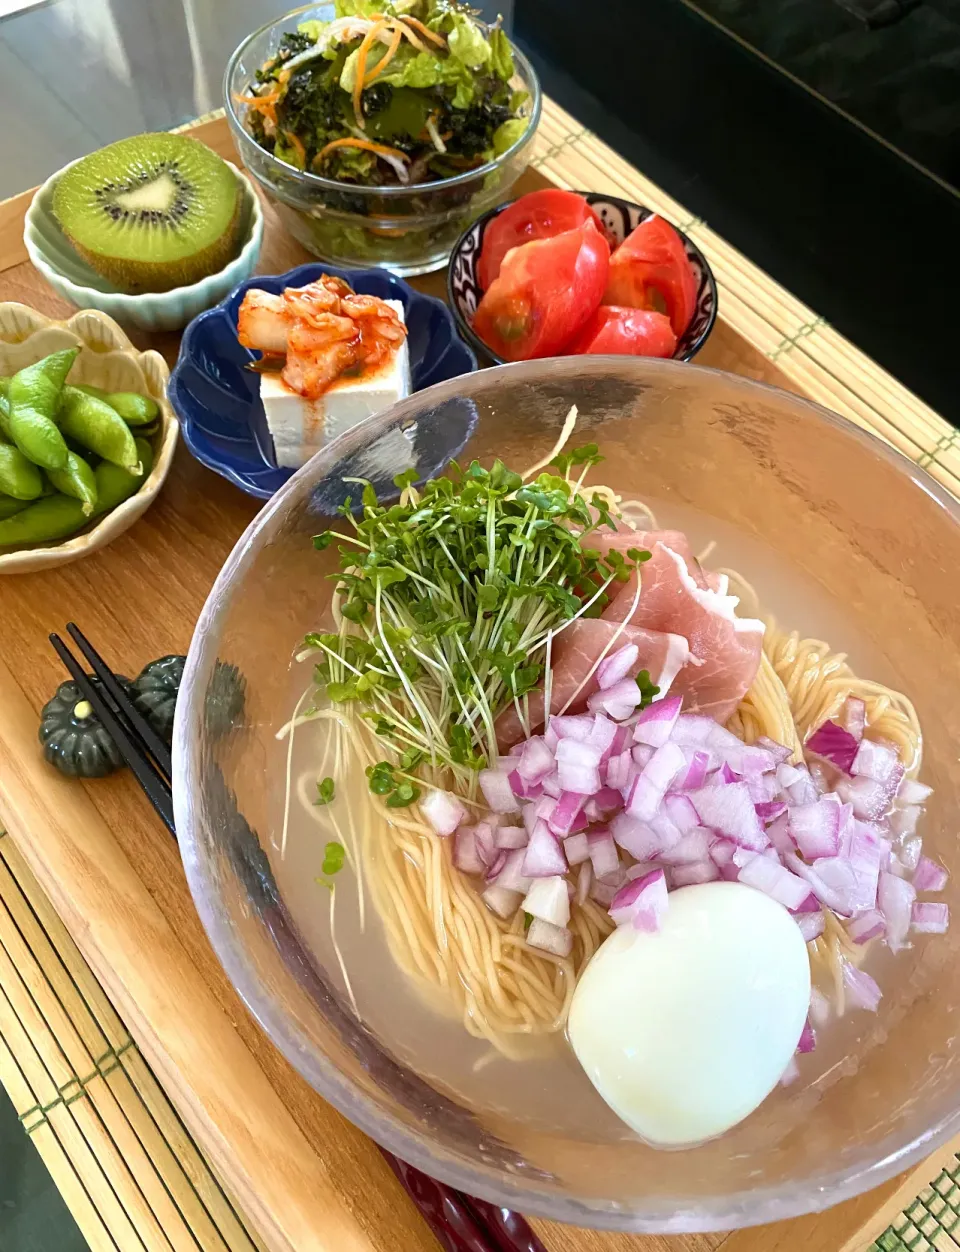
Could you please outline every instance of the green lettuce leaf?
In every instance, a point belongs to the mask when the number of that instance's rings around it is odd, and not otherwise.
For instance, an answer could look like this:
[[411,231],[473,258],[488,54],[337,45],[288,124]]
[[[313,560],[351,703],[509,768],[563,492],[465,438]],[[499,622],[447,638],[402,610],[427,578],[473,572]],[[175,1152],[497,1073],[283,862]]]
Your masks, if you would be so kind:
[[335,14],[336,18],[353,16],[365,18],[383,10],[379,0],[334,0]]
[[297,28],[298,32],[307,35],[315,42],[318,40],[321,33],[328,23],[314,19],[310,19],[300,23]]
[[493,72],[504,81],[509,81],[514,72],[514,63],[508,38],[499,26],[491,32],[489,43],[491,58],[490,64]]
[[[377,82],[400,88],[424,89],[442,86],[454,88],[453,107],[459,109],[467,109],[473,101],[476,93],[474,74],[462,61],[452,56],[441,59],[428,52],[418,52],[409,45],[399,51],[384,73],[378,77]],[[357,77],[358,50],[354,50],[346,60],[340,79],[340,88],[351,94]]]
[[495,132],[493,138],[494,156],[500,156],[516,143],[528,128],[529,119],[523,118],[515,118],[502,123]]
[[471,69],[482,69],[490,64],[492,55],[491,48],[478,26],[465,14],[454,11],[449,14],[450,28],[447,38],[450,56],[455,58]]

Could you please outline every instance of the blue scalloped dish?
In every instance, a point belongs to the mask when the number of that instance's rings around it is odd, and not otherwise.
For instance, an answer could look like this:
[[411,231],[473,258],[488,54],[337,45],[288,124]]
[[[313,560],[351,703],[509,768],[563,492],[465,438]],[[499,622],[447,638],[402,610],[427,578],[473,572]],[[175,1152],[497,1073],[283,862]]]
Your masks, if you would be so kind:
[[271,439],[259,395],[258,375],[246,367],[260,355],[241,346],[237,338],[237,314],[247,289],[256,288],[279,294],[284,288],[305,286],[326,272],[346,280],[358,292],[402,301],[407,328],[412,387],[414,392],[477,369],[477,358],[457,333],[453,316],[441,300],[420,293],[401,280],[382,270],[343,270],[328,264],[310,263],[280,275],[257,275],[238,286],[223,302],[192,320],[183,336],[179,357],[169,382],[168,396],[180,419],[183,438],[196,459],[250,494],[267,499],[296,471],[276,466]]

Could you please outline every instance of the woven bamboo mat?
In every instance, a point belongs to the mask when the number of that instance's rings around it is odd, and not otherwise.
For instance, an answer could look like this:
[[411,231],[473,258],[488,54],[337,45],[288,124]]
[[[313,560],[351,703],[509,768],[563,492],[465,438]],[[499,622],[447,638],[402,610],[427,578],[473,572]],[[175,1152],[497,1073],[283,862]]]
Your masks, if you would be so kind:
[[[186,1130],[97,981],[9,838],[0,831],[0,1080],[91,1248],[108,1252],[263,1252],[263,1244],[247,1225]],[[960,496],[960,449],[954,429],[806,307],[548,99],[532,163],[557,185],[616,193],[658,209],[695,239],[709,257],[719,283],[722,318],[782,371],[795,389],[879,435],[932,473],[946,487]],[[960,1246],[960,1161],[959,1157],[909,1204],[875,1243],[845,1252],[930,1252]]]

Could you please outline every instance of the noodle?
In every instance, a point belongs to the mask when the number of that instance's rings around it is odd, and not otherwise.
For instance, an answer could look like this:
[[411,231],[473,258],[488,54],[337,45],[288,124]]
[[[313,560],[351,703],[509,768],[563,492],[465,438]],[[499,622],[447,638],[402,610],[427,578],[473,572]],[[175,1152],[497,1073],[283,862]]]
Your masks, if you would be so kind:
[[[368,886],[391,952],[400,969],[437,1003],[459,1018],[471,1036],[488,1040],[496,1051],[509,1057],[529,1055],[529,1038],[563,1031],[578,976],[615,925],[607,912],[590,899],[571,909],[572,955],[565,959],[526,945],[522,911],[506,922],[487,909],[473,883],[452,864],[453,839],[440,839],[414,810],[387,809],[379,797],[366,791],[350,819],[350,860]],[[833,653],[826,642],[783,631],[773,619],[767,619],[760,666],[751,686],[727,726],[748,744],[764,736],[790,747],[794,761],[803,760],[803,743],[813,729],[839,714],[848,696],[863,699],[870,733],[895,745],[909,776],[915,776],[921,763],[922,739],[916,712],[905,695],[855,675],[843,654]],[[837,1014],[844,1010],[843,961],[860,965],[870,945],[855,945],[834,913],[824,908],[825,932],[808,946],[814,980],[831,988]],[[335,725],[337,761],[353,759],[364,769],[378,760],[376,736],[369,723],[351,711],[325,714]],[[602,489],[630,526],[657,526],[652,513],[641,501],[620,502],[613,492]],[[746,606],[758,607],[756,592],[733,570],[721,570]],[[573,424],[569,419],[558,447],[524,477],[551,462]],[[475,780],[462,803],[477,808]],[[422,702],[411,687],[409,697],[420,712]],[[423,707],[421,717],[430,721],[431,711]],[[295,788],[303,802],[303,787]]]

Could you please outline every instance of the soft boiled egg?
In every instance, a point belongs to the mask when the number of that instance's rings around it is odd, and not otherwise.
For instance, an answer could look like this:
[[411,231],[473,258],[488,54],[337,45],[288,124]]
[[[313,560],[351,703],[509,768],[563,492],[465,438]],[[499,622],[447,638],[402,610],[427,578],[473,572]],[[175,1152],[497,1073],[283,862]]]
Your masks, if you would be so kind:
[[601,945],[581,976],[570,1008],[568,1034],[575,1054],[598,1092],[623,1121],[651,1145],[676,1147],[692,1145],[723,1133],[756,1109],[777,1084],[796,1050],[810,1004],[810,972],[806,945],[796,922],[784,907],[761,892],[737,882],[713,882],[672,891],[659,930],[651,934],[622,925]]

